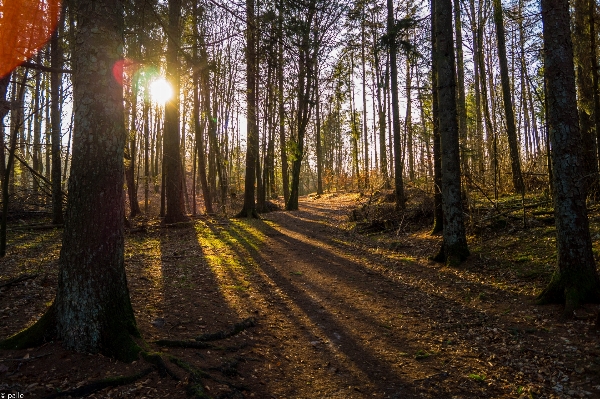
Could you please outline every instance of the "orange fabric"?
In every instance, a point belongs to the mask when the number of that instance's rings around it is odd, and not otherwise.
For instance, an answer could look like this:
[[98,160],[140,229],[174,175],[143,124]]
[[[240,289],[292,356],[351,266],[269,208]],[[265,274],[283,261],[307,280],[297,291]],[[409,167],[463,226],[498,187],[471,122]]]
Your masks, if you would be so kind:
[[4,76],[36,53],[50,38],[58,22],[60,14],[60,0],[0,0],[0,76]]

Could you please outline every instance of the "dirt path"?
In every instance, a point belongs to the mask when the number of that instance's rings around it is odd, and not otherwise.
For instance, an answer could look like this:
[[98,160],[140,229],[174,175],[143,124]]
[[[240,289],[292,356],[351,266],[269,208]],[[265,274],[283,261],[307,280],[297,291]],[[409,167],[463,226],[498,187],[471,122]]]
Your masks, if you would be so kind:
[[[487,269],[484,256],[473,256],[461,270],[445,268],[426,259],[437,248],[439,238],[431,238],[422,230],[393,237],[394,246],[353,233],[347,226],[349,209],[356,206],[356,196],[326,196],[317,200],[303,198],[298,212],[274,212],[257,221],[198,219],[193,229],[154,229],[128,236],[126,264],[132,301],[140,331],[149,348],[176,356],[212,375],[202,381],[212,398],[437,398],[600,397],[600,349],[591,316],[596,307],[583,308],[580,319],[561,324],[556,319],[559,307],[535,307],[531,289],[505,277],[502,270]],[[0,392],[26,392],[31,398],[73,388],[107,376],[131,374],[148,366],[141,361],[127,366],[102,357],[64,352],[58,343],[49,343],[42,348],[4,352],[0,361]],[[49,271],[41,281],[0,292],[1,332],[4,337],[26,326],[47,306],[54,293],[55,271]],[[123,387],[105,389],[89,397],[154,398],[184,398],[189,375],[171,364],[181,381],[161,377],[155,372],[139,382]],[[186,349],[162,349],[151,343],[157,339],[192,339],[202,333],[219,330],[248,317],[254,317],[257,325],[206,350]],[[18,274],[15,264],[11,274]]]

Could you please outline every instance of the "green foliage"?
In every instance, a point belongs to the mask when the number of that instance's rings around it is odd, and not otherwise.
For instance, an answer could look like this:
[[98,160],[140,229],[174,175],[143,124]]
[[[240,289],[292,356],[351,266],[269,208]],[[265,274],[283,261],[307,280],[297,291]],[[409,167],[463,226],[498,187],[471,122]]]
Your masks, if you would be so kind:
[[485,380],[486,376],[482,374],[477,374],[473,373],[468,375],[469,378],[476,381],[482,382]]

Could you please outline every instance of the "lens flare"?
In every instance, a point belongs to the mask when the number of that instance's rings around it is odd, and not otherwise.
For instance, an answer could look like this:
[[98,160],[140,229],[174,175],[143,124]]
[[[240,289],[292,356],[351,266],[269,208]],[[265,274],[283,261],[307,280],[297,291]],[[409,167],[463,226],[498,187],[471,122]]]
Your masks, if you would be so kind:
[[169,100],[173,97],[173,90],[170,84],[163,78],[157,78],[151,82],[149,88],[152,101],[159,104],[163,104]]

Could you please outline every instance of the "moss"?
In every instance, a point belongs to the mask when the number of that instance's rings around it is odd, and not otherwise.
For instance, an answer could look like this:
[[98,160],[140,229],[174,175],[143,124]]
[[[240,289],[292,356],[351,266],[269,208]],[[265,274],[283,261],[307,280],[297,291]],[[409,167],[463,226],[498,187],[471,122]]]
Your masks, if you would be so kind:
[[38,346],[47,341],[54,339],[56,334],[56,322],[54,306],[51,306],[38,321],[31,326],[25,329],[3,341],[0,342],[0,349],[24,349]]
[[457,243],[453,245],[448,245],[444,244],[446,257],[446,262],[447,266],[452,267],[457,267],[464,261],[469,257],[470,253],[468,247],[466,243]]
[[572,312],[582,304],[588,302],[596,303],[600,302],[600,288],[597,279],[588,276],[583,272],[579,273],[573,272],[563,272],[556,270],[553,275],[549,284],[536,298],[536,302],[541,305],[548,304],[565,304],[564,317],[568,318],[572,317]]
[[104,355],[109,356],[124,362],[131,362],[137,360],[139,354],[142,350],[134,339],[140,337],[136,324],[128,293],[122,296],[120,307],[112,312],[108,311],[105,316],[107,325],[104,330],[101,351]]
[[133,337],[127,330],[122,330],[115,334],[111,334],[111,339],[105,341],[101,352],[106,355],[127,363],[137,360],[139,354],[142,350]]
[[202,378],[210,378],[210,375],[200,370],[188,363],[177,358],[173,357],[169,360],[175,364],[186,371],[190,373],[190,377],[189,384],[186,390],[187,390],[188,395],[198,399],[210,399],[211,397],[206,391],[202,383]]

